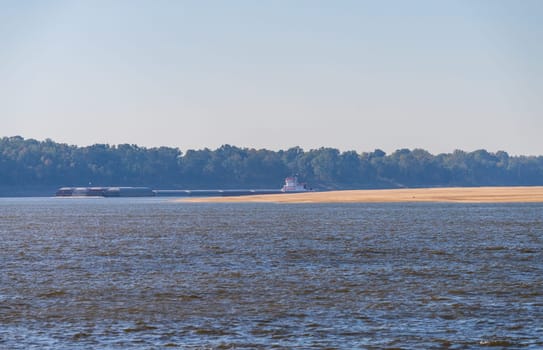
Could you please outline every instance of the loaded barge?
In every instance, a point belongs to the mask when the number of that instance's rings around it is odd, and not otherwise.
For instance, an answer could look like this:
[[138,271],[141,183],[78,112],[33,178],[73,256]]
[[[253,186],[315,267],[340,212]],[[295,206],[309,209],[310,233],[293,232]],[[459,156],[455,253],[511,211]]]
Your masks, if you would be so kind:
[[206,197],[260,195],[265,194],[269,194],[292,193],[313,191],[305,183],[298,183],[297,176],[286,177],[284,186],[280,190],[267,189],[211,190],[154,190],[148,187],[63,187],[58,189],[56,193],[56,197],[152,197],[156,196],[165,197]]
[[56,195],[58,197],[151,197],[156,195],[154,191],[147,187],[63,187],[57,190]]
[[147,187],[63,187],[56,191],[56,197],[152,197],[156,196],[165,197],[199,197],[222,196],[239,196],[248,195],[271,194],[284,193],[280,190],[153,190]]

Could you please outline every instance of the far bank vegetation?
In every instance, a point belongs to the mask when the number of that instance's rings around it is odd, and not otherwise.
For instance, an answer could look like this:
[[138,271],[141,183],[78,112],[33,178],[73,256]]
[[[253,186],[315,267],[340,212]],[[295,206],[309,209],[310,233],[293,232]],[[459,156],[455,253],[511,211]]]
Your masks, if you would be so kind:
[[297,147],[276,151],[262,149],[242,148],[226,145],[214,150],[207,149],[182,151],[176,148],[163,147],[148,148],[127,144],[114,145],[100,144],[84,147],[58,143],[51,140],[39,141],[16,136],[0,138],[0,187],[34,186],[38,187],[67,186],[149,186],[155,188],[189,188],[196,189],[225,188],[279,188],[287,175],[298,174],[300,179],[318,189],[358,189],[381,188],[473,186],[520,186],[543,185],[543,156],[511,156],[505,151],[491,152],[484,150],[470,152],[458,151],[434,155],[422,149],[401,149],[389,154],[378,149],[370,152],[340,151],[333,148],[323,148],[307,150]]

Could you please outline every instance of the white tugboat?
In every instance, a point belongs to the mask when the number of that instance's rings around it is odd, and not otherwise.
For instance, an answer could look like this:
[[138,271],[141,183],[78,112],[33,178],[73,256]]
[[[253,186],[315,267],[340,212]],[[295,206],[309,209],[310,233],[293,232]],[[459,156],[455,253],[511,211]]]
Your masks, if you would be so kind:
[[283,187],[281,188],[281,192],[305,192],[312,191],[312,189],[308,187],[306,183],[299,183],[298,181],[298,177],[296,176],[291,176],[293,177],[288,177],[285,179],[285,183]]

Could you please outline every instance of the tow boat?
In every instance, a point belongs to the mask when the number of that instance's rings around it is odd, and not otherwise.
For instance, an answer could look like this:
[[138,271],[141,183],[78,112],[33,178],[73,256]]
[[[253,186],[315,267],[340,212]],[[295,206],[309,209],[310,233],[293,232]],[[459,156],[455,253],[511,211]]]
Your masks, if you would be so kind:
[[299,183],[298,181],[298,177],[296,176],[293,176],[285,178],[285,183],[283,187],[281,188],[281,192],[289,193],[296,192],[305,192],[312,191],[312,187],[311,189],[306,183]]

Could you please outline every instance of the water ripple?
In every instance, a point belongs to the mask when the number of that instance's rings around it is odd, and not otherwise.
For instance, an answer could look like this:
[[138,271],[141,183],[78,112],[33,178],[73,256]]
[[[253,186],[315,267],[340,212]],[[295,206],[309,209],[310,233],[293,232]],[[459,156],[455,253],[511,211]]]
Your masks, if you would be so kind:
[[271,348],[366,349],[535,349],[543,347],[543,240],[543,206],[533,204],[497,205],[394,204],[302,205],[244,204],[175,204],[154,199],[105,200],[5,199],[0,204],[0,348],[20,349],[157,348],[210,349],[267,349]]

